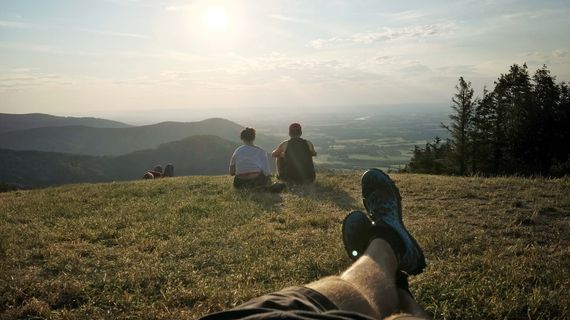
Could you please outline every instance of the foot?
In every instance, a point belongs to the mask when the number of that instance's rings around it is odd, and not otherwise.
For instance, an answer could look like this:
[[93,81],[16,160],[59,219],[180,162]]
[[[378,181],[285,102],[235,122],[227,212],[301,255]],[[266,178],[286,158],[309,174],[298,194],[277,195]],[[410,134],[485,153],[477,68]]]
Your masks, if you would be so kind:
[[387,225],[381,220],[377,223],[373,223],[366,214],[361,211],[353,211],[344,218],[342,228],[342,237],[344,246],[349,258],[355,261],[362,256],[372,241],[377,238],[382,238],[388,242],[398,257],[400,267],[403,271],[398,270],[397,282],[398,286],[404,290],[409,291],[407,283],[407,274],[419,274],[421,270],[417,272],[406,267],[402,267],[401,252],[405,252],[406,248],[398,233],[391,227]]
[[365,251],[370,243],[372,232],[372,223],[369,219],[366,214],[361,211],[353,211],[345,217],[342,227],[342,237],[345,249],[350,259],[354,261],[358,259]]
[[[422,250],[417,242],[405,227],[402,218],[401,197],[399,191],[389,176],[379,169],[370,169],[365,172],[361,179],[363,200],[364,205],[369,213],[373,225],[372,229],[377,237],[385,238],[391,245],[399,259],[399,265],[401,270],[408,274],[413,275],[421,273],[426,265],[425,258]],[[387,227],[391,232],[383,236]],[[397,235],[398,239],[394,239],[393,234]]]

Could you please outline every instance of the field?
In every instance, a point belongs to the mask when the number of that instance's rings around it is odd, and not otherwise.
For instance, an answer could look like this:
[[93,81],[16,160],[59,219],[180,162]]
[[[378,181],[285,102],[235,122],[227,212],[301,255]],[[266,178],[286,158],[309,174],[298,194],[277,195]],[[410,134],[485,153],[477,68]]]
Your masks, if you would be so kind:
[[[232,307],[260,294],[287,286],[309,282],[324,276],[339,273],[350,264],[341,245],[340,224],[347,211],[361,208],[358,173],[322,173],[314,186],[295,187],[282,194],[238,192],[231,189],[229,176],[185,177],[164,180],[101,184],[86,184],[0,194],[0,318],[103,319],[194,319],[206,313]],[[570,179],[484,178],[394,174],[401,189],[406,223],[424,247],[428,261],[427,271],[411,280],[411,288],[419,302],[439,319],[570,319]]]
[[[318,156],[314,159],[317,166],[321,169],[356,169],[374,166],[394,170],[404,167],[412,157],[412,151],[415,145],[424,146],[427,141],[431,141],[436,135],[444,139],[448,137],[448,132],[441,127],[441,123],[448,120],[449,109],[444,106],[416,106],[407,108],[386,110],[371,108],[362,110],[357,108],[351,113],[337,113],[299,116],[303,121],[303,136],[314,143]],[[288,137],[287,129],[289,123],[297,120],[278,119],[271,121],[265,121],[253,124],[263,133],[283,139]]]

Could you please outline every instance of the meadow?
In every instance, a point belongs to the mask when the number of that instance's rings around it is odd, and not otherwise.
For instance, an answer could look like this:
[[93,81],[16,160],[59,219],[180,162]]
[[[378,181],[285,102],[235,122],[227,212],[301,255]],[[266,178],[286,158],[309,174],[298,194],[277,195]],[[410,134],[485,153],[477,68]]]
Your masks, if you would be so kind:
[[[340,241],[341,222],[348,211],[362,209],[358,172],[336,173],[321,173],[313,186],[293,187],[281,194],[234,191],[228,176],[197,176],[148,181],[72,185],[27,191],[14,191],[0,194],[0,319],[194,319],[207,313],[233,307],[255,296],[287,286],[309,282],[328,275],[337,274],[350,265]],[[411,289],[418,301],[439,319],[569,319],[570,313],[570,179],[454,177],[404,174],[392,174],[402,193],[405,221],[425,250],[428,266],[424,274],[411,278]]]

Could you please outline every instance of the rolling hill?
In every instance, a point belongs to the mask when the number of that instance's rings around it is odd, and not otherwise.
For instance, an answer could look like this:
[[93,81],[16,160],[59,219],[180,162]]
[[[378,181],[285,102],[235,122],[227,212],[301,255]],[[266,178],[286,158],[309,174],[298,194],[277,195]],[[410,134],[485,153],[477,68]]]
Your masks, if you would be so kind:
[[0,113],[0,133],[4,132],[22,130],[44,127],[78,126],[83,126],[99,128],[125,128],[131,126],[121,122],[110,120],[91,117],[63,117],[40,113],[22,114],[14,114]]
[[[145,181],[74,185],[0,194],[0,319],[195,319],[206,313],[233,307],[255,296],[288,286],[306,283],[328,275],[337,274],[351,264],[342,247],[340,224],[348,211],[362,208],[360,189],[360,172],[319,174],[315,185],[293,187],[281,194],[274,194],[233,190],[230,176],[199,176]],[[410,278],[410,288],[417,300],[439,319],[570,319],[570,216],[569,179],[547,179],[456,177],[407,174],[394,174],[394,178],[402,193],[404,220],[425,251],[429,266],[423,274]]]
[[[179,122],[164,122],[152,125],[124,128],[97,128],[82,126],[48,127],[0,133],[0,149],[21,150],[30,150],[100,156],[107,155],[124,155],[135,151],[155,148],[161,144],[178,140],[195,135],[216,135],[229,141],[240,142],[239,133],[243,126],[225,119],[214,118],[196,122],[183,123]],[[278,145],[280,139],[259,134],[255,142],[266,150],[270,150]]]
[[0,182],[25,186],[43,186],[72,183],[87,182],[98,182],[139,179],[148,170],[159,164],[163,166],[169,162],[175,165],[175,175],[207,175],[227,173],[229,160],[237,144],[215,136],[193,136],[182,140],[163,144],[154,149],[139,151],[120,156],[90,156],[48,152],[28,151],[0,150]]

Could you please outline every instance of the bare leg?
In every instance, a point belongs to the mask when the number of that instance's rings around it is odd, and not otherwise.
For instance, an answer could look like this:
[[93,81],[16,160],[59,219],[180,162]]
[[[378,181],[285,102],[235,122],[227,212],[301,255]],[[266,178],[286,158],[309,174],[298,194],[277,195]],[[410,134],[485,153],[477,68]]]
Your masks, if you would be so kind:
[[282,168],[284,161],[284,159],[280,157],[277,157],[275,161],[276,170],[279,177],[281,177],[282,176],[284,172],[281,171],[283,171]]
[[351,311],[361,313],[377,319],[385,317],[398,311],[399,307],[398,294],[395,283],[395,277],[398,266],[398,261],[390,245],[384,239],[375,239],[370,244],[364,255],[343,273],[339,276],[326,278],[307,285],[307,287],[314,289],[327,297],[342,310]]
[[411,315],[415,316],[421,319],[431,319],[432,317],[427,311],[412,298],[409,293],[402,289],[398,289],[398,295],[400,303],[400,308],[401,312]]

